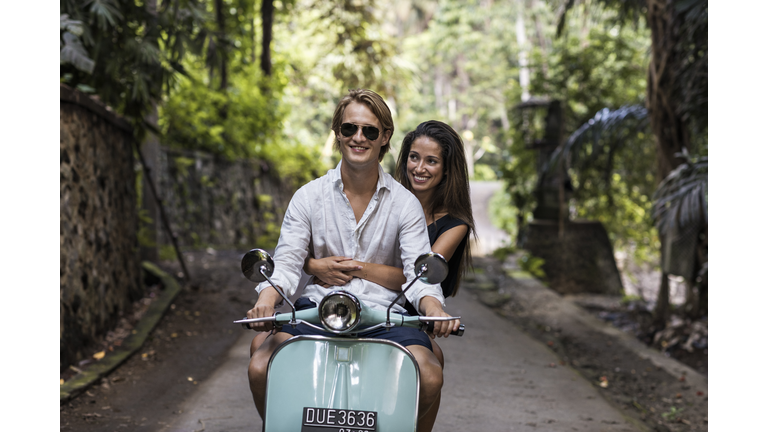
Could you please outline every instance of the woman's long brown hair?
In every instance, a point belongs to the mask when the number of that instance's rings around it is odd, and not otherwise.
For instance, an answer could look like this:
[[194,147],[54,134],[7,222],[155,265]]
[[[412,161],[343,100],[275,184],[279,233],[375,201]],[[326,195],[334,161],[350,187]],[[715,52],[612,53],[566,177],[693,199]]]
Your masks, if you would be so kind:
[[449,216],[462,220],[469,226],[465,239],[467,240],[459,267],[456,284],[451,295],[455,296],[459,289],[460,282],[467,267],[472,265],[471,249],[469,239],[470,234],[477,238],[469,193],[469,179],[464,147],[461,138],[455,130],[445,123],[433,120],[422,123],[413,131],[405,135],[399,154],[394,178],[412,192],[414,191],[407,173],[407,164],[409,155],[413,142],[419,137],[428,137],[440,145],[443,164],[443,177],[432,196],[432,202],[427,205],[431,217],[440,212],[447,212]]

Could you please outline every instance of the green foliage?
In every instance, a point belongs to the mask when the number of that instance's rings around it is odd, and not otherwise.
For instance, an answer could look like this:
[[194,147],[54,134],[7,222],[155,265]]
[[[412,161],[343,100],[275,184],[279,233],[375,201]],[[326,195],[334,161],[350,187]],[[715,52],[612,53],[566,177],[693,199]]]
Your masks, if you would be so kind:
[[[616,25],[617,13],[604,9],[588,26],[576,15],[566,17],[563,36],[553,40],[551,46],[535,46],[532,54],[531,93],[563,101],[565,137],[585,126],[580,132],[581,141],[563,156],[567,161],[574,190],[571,216],[601,221],[607,230],[616,250],[625,250],[642,262],[656,258],[659,245],[650,216],[654,187],[655,147],[647,127],[643,109],[648,58],[649,31],[641,25],[633,27]],[[527,148],[526,138],[521,131],[527,126],[530,141],[544,134],[543,109],[538,112],[531,112],[525,120],[518,110],[510,113],[514,129],[510,134],[510,160],[502,166],[502,173],[515,206],[529,219],[535,204],[534,192],[536,187],[536,152]],[[508,98],[520,97],[520,86],[510,85],[507,90]],[[637,119],[627,124],[627,118]]]
[[94,61],[89,57],[87,52],[81,42],[80,37],[84,31],[83,23],[76,20],[71,20],[67,14],[60,14],[60,29],[61,33],[60,48],[60,64],[70,64],[80,71],[90,74],[94,68]]
[[497,176],[494,170],[489,165],[485,164],[474,164],[474,177],[470,180],[483,181],[489,181],[496,180]]
[[630,251],[637,262],[646,262],[656,257],[659,243],[653,229],[650,213],[653,204],[650,198],[655,188],[654,161],[655,147],[649,138],[646,109],[642,106],[634,105],[613,110],[603,109],[571,135],[567,141],[554,152],[550,160],[550,166],[565,164],[573,180],[578,217],[600,220],[606,228],[616,249]]
[[488,210],[491,222],[494,226],[508,233],[513,237],[517,232],[517,217],[518,211],[516,207],[512,206],[512,201],[508,192],[503,188],[494,193],[489,203]]
[[655,225],[661,234],[666,234],[676,226],[684,226],[701,223],[707,223],[708,219],[708,157],[691,157],[685,150],[680,156],[684,158],[686,162],[680,165],[665,178],[654,195],[653,214]]
[[158,256],[159,260],[164,261],[177,260],[176,251],[172,245],[160,245],[158,252]]
[[674,406],[671,406],[668,412],[662,413],[661,415],[664,420],[670,422],[677,422],[681,414],[684,410],[684,408],[678,408]]
[[515,246],[511,245],[507,245],[498,248],[493,251],[491,255],[498,260],[503,262],[508,256],[514,254],[517,250]]
[[522,270],[527,272],[539,279],[546,279],[546,274],[542,268],[545,263],[545,259],[533,256],[529,253],[524,253],[518,260],[518,264]]
[[[154,12],[143,2],[107,0],[62,0],[59,5],[62,18],[63,44],[61,56],[60,79],[64,83],[74,87],[93,90],[101,100],[129,119],[135,126],[137,135],[140,139],[146,131],[145,117],[152,112],[163,92],[182,70],[180,60],[188,52],[199,52],[199,47],[192,42],[199,34],[205,15],[198,0],[172,0],[159,2]],[[92,68],[88,62],[88,58],[93,60]]]
[[189,78],[181,79],[159,111],[159,125],[163,134],[163,142],[168,146],[210,152],[230,159],[243,158],[256,158],[268,161],[277,170],[278,176],[293,180],[296,186],[303,184],[316,177],[322,170],[318,149],[294,141],[284,134],[282,126],[290,108],[279,100],[286,83],[278,67],[271,77],[263,77],[257,64],[250,64],[233,69],[229,79],[230,86],[225,90],[212,89],[204,84],[205,72],[192,63],[188,66]]

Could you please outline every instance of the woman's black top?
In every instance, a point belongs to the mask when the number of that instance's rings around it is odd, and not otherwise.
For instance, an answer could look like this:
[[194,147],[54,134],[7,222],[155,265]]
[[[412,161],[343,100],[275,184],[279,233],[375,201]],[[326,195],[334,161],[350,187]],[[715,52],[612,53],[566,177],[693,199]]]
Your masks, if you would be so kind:
[[[459,266],[463,256],[467,241],[468,236],[465,236],[459,244],[448,262],[449,270],[448,274],[441,284],[444,297],[449,297],[454,291],[457,280]],[[434,245],[438,238],[445,232],[460,225],[468,225],[463,220],[446,215],[442,217],[428,226],[428,233],[430,245]],[[416,316],[419,314],[410,302],[406,302],[406,308],[411,315]]]

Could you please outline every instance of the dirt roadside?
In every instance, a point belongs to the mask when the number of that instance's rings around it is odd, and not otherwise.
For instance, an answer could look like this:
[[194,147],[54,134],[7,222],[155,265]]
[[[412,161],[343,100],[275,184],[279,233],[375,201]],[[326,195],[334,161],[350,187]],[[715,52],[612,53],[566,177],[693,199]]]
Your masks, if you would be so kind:
[[[162,428],[164,420],[179,414],[181,402],[224,361],[227,352],[244,330],[231,322],[241,317],[255,303],[256,295],[252,284],[241,275],[239,265],[243,252],[209,250],[205,252],[184,253],[193,281],[184,286],[168,310],[147,339],[140,350],[110,374],[78,396],[60,407],[60,430],[85,431],[154,431]],[[178,263],[169,262],[159,266],[173,276],[179,271]],[[102,344],[94,346],[94,352],[110,347],[106,337]]]
[[560,357],[562,365],[568,364],[600,389],[603,396],[626,414],[641,421],[654,431],[708,431],[708,404],[707,379],[696,371],[643,345],[632,336],[596,319],[578,305],[577,301],[562,297],[519,269],[512,255],[504,263],[492,258],[476,258],[475,263],[476,272],[468,277],[464,285],[479,300],[552,349]]

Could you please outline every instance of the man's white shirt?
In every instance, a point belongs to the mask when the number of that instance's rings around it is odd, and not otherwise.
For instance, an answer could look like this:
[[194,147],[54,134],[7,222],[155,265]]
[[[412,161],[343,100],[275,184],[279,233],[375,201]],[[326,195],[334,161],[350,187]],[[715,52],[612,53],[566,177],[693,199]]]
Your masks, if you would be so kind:
[[[378,165],[378,180],[376,190],[359,222],[356,222],[354,212],[345,194],[340,172],[341,163],[334,169],[329,170],[327,174],[306,184],[294,194],[286,211],[274,256],[275,268],[271,280],[290,296],[296,292],[306,258],[311,249],[315,258],[338,256],[348,257],[363,262],[381,264],[403,268],[406,279],[403,289],[415,278],[414,263],[418,256],[431,250],[423,210],[417,198]],[[327,288],[311,283],[305,287],[303,295],[318,304],[323,297],[332,290],[342,289],[352,293],[372,308],[384,310],[399,294],[373,282],[358,278],[354,278],[344,286]],[[427,284],[418,279],[404,296],[419,310],[419,300],[426,295],[436,297],[444,307],[444,298],[439,284]],[[392,309],[404,313],[403,299]],[[259,292],[270,286],[268,282],[263,282],[255,288]]]

